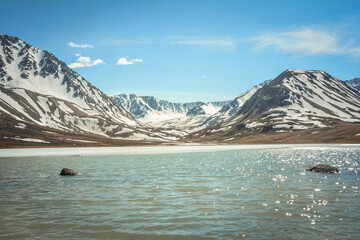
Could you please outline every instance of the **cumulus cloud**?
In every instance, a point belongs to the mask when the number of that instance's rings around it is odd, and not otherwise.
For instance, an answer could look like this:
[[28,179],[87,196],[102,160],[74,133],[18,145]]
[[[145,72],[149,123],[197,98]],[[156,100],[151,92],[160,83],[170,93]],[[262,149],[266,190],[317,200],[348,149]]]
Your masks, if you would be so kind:
[[83,45],[72,43],[74,42],[70,42],[67,44],[71,47],[76,48],[94,48],[94,46],[89,44],[81,44]]
[[116,65],[130,65],[136,63],[141,63],[144,61],[141,59],[129,59],[129,57],[122,57],[121,59],[120,57]]
[[272,48],[279,52],[292,54],[305,55],[345,55],[360,56],[360,47],[348,43],[344,43],[336,33],[312,29],[307,27],[308,28],[303,28],[297,31],[276,33],[270,33],[261,35],[257,37],[249,39],[254,42],[256,46],[256,50],[261,51],[266,48]]
[[68,66],[73,69],[75,68],[79,68],[95,66],[95,65],[104,64],[103,60],[99,59],[93,60],[89,57],[82,56],[81,54],[75,54],[78,58],[76,62],[74,63],[69,64]]

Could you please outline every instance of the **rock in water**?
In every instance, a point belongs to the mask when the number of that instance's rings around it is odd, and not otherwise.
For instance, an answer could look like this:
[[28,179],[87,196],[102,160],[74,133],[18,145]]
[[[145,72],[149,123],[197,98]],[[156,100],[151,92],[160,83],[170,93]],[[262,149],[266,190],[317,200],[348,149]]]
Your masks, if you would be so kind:
[[80,174],[79,172],[73,169],[67,168],[63,168],[60,174],[60,175],[65,176],[74,176]]
[[319,164],[310,168],[306,169],[306,171],[310,171],[326,173],[337,173],[340,171],[337,168],[330,165],[324,164]]

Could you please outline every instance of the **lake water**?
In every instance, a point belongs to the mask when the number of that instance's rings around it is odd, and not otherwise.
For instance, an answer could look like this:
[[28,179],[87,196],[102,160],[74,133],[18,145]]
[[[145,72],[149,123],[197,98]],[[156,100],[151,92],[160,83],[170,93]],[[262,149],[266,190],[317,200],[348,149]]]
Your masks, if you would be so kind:
[[[325,146],[299,147],[264,149],[247,149],[230,151],[136,155],[41,157],[0,158],[0,239],[54,239],[58,238],[71,239],[280,239],[360,239],[360,197],[359,193],[360,173],[360,149],[359,145],[341,146]],[[325,174],[308,172],[304,169],[319,163],[327,163],[339,168],[340,174]],[[74,168],[84,174],[73,177],[60,177],[59,173],[63,167]]]

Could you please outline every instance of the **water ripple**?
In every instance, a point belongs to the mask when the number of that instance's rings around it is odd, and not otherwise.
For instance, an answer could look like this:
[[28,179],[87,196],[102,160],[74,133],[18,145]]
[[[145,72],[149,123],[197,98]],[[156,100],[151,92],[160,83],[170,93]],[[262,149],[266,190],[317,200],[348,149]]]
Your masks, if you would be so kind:
[[[360,197],[359,192],[360,146],[314,147],[305,148],[242,150],[220,152],[117,156],[16,158],[0,159],[0,238],[9,239],[23,238],[118,239],[312,239],[333,239],[335,235],[345,239],[360,239]],[[340,174],[322,174],[304,171],[309,167],[321,163],[330,164],[339,168]],[[71,167],[85,174],[73,177],[62,177],[58,175],[62,167]]]

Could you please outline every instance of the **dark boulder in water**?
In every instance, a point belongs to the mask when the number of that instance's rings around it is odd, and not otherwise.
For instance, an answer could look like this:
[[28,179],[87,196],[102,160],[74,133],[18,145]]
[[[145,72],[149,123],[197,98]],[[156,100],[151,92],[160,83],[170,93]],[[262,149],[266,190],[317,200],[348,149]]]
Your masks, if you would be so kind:
[[61,171],[60,175],[63,176],[74,176],[80,174],[79,172],[73,169],[67,168],[63,168]]
[[326,173],[337,173],[340,171],[337,168],[330,165],[324,164],[319,164],[310,168],[306,169],[306,171],[310,171]]

